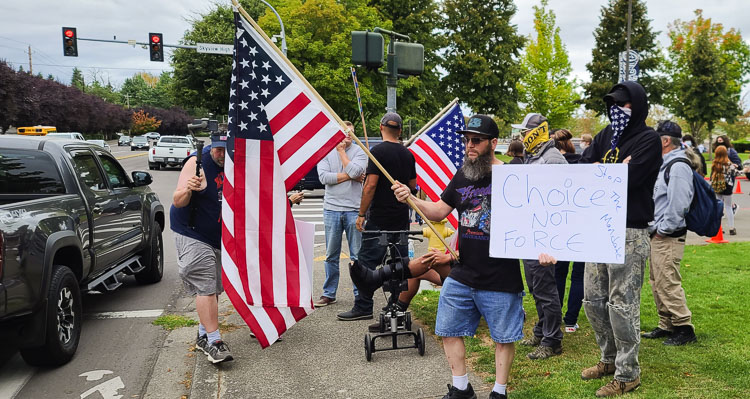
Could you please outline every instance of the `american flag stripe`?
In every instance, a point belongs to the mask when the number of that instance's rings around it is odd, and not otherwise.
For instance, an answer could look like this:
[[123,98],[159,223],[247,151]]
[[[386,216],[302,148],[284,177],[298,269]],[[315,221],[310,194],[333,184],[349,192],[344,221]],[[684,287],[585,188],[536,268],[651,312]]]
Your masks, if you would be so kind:
[[[296,170],[292,170],[290,174],[284,178],[286,184],[287,190],[291,189],[306,173],[331,151],[335,146],[343,140],[344,136],[338,126],[332,126],[330,124],[325,128],[331,130],[335,129],[341,134],[332,136],[325,141],[326,137],[323,135],[319,135],[314,139],[307,142],[287,163],[292,162],[299,165]],[[304,156],[303,151],[313,155]]]
[[297,136],[300,140],[289,141],[279,148],[279,160],[282,165],[297,152],[308,141],[314,138],[317,134],[320,131],[328,124],[329,120],[321,111],[306,125],[298,131]]
[[293,100],[280,112],[273,117],[269,122],[272,132],[274,132],[274,136],[277,136],[279,131],[290,121],[299,114],[299,111],[304,109],[310,102],[310,99],[302,93],[301,93]]
[[[432,201],[436,202],[440,199],[440,195],[431,188],[436,186],[436,184],[430,182],[421,177],[420,176],[420,172],[422,177],[425,173],[420,171],[421,169],[419,165],[417,165],[417,176],[418,174],[417,183],[419,186]],[[447,219],[452,226],[458,226],[458,214],[455,209],[448,215]]]
[[457,169],[443,152],[437,152],[433,150],[436,146],[435,142],[430,143],[433,139],[426,137],[414,143],[415,147],[412,152],[419,156],[423,159],[425,163],[429,163],[436,171],[441,171],[443,175],[440,180],[446,181],[450,181],[450,178],[456,173]]

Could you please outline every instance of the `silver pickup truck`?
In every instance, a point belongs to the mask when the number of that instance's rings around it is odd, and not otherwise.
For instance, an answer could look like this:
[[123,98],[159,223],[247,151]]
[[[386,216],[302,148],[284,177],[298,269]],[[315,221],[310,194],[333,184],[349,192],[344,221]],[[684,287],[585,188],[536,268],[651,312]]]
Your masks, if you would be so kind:
[[161,136],[156,145],[149,150],[148,159],[148,163],[149,169],[157,170],[162,167],[173,166],[171,167],[180,166],[183,160],[195,150],[194,142],[190,137],[182,136]]

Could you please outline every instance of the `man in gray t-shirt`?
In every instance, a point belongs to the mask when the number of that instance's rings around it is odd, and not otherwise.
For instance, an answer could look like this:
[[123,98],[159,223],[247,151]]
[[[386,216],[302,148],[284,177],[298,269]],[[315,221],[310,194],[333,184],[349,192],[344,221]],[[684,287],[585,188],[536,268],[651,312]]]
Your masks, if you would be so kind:
[[[326,277],[323,287],[323,294],[313,305],[320,307],[335,303],[339,279],[339,265],[343,233],[345,232],[349,246],[349,255],[352,261],[356,260],[361,244],[361,233],[355,228],[362,194],[362,182],[367,165],[367,156],[361,148],[352,144],[352,138],[348,136],[316,166],[321,183],[325,184],[325,192],[323,209],[326,245],[326,254],[325,267]],[[353,131],[353,125],[347,121],[347,128]],[[357,291],[355,286],[354,293],[356,298]]]

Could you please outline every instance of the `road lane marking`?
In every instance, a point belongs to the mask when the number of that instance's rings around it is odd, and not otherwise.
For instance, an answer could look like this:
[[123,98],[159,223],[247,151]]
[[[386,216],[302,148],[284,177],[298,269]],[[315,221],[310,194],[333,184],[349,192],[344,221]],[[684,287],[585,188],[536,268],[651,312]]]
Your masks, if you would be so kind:
[[165,310],[159,309],[154,309],[152,310],[146,310],[124,311],[103,312],[86,314],[85,316],[88,318],[99,319],[115,319],[138,318],[155,318],[161,316]]
[[0,368],[0,398],[14,398],[32,377],[36,370],[36,369],[29,366],[22,360],[20,354],[17,354],[7,362],[3,368]]
[[116,157],[117,160],[121,160],[125,159],[132,158],[140,156],[143,156],[148,154],[148,152],[143,152],[145,153],[140,153],[126,156],[120,157]]

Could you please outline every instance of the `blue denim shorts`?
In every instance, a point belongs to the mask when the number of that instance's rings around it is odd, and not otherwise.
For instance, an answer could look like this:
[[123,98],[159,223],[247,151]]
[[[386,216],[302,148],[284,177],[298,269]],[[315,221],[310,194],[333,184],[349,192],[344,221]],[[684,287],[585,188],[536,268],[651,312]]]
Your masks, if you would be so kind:
[[524,292],[512,293],[474,289],[448,277],[442,287],[438,306],[435,335],[446,337],[473,336],[479,324],[480,316],[484,317],[488,324],[492,340],[497,343],[508,343],[517,341],[523,338],[523,331],[524,314],[522,303]]

